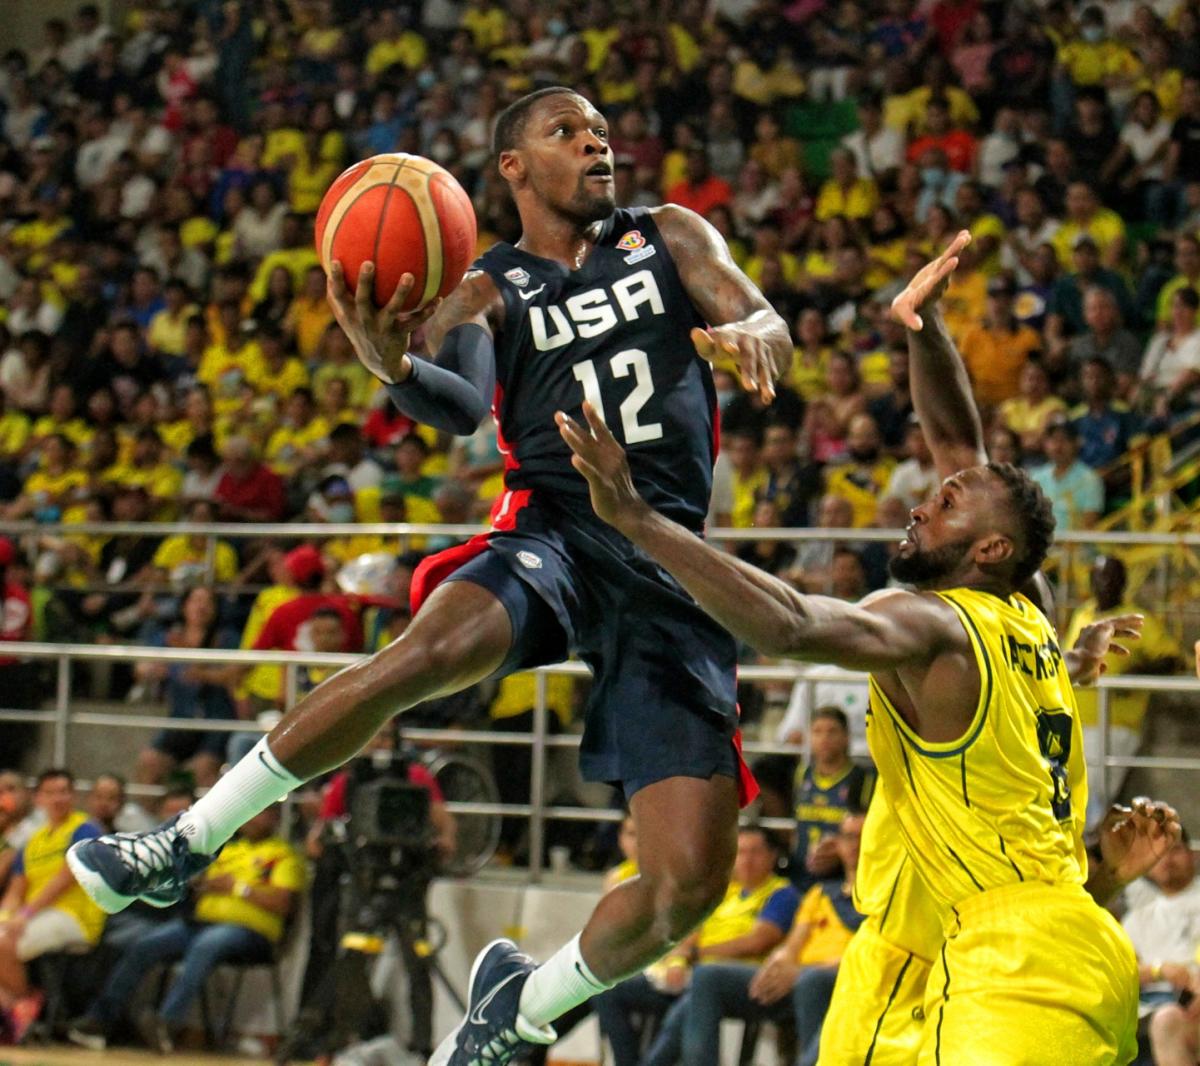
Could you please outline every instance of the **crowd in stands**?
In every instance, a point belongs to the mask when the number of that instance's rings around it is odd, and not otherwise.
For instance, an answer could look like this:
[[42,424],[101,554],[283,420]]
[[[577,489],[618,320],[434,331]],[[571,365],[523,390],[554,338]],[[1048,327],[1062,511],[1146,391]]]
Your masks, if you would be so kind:
[[[370,652],[403,632],[414,566],[455,538],[364,534],[281,541],[255,534],[259,523],[483,522],[504,466],[490,421],[466,440],[445,437],[395,411],[333,320],[311,234],[320,196],[343,167],[377,152],[421,152],[454,172],[476,204],[480,248],[519,237],[517,217],[489,154],[494,120],[509,101],[537,86],[568,83],[595,102],[609,120],[618,202],[630,206],[682,203],[705,216],[794,331],[795,360],[770,408],[717,369],[723,435],[710,519],[718,527],[822,527],[829,541],[739,540],[729,550],[804,589],[854,599],[887,583],[888,544],[857,539],[854,530],[901,527],[937,479],[912,403],[904,332],[886,313],[892,296],[963,227],[973,236],[943,301],[947,326],[966,361],[993,458],[1027,466],[1052,500],[1059,529],[1085,530],[1120,512],[1134,491],[1125,457],[1164,433],[1188,445],[1200,410],[1200,5],[1197,1],[731,0],[563,4],[553,0],[266,0],[130,0],[110,25],[92,3],[46,23],[40,44],[0,55],[0,519],[178,523],[175,533],[41,534],[0,541],[1,637],[163,646]],[[778,738],[794,743],[806,724],[813,760],[793,778],[794,759],[760,763],[768,811],[798,818],[788,886],[775,876],[778,844],[759,830],[743,834],[731,896],[691,945],[596,1007],[620,1064],[709,1061],[721,1015],[789,1022],[803,1057],[856,917],[845,894],[874,777],[849,759],[866,711],[863,686],[828,681],[788,710]],[[75,809],[69,773],[50,769],[39,778],[35,807],[19,778],[0,773],[0,1007],[18,1028],[36,1014],[24,963],[39,954],[108,944],[125,952],[72,1032],[79,1042],[102,1047],[117,1028],[132,983],[156,961],[185,961],[159,1009],[134,1020],[150,1046],[167,1050],[215,957],[268,958],[305,879],[268,811],[207,875],[193,924],[169,913],[103,921],[64,878],[61,854],[69,840],[146,818],[113,777],[95,784],[86,813]],[[1148,1033],[1162,1059],[1195,1052],[1196,1009],[1177,1005],[1200,940],[1190,853],[1179,848],[1130,896],[1127,923],[1141,957]],[[91,694],[161,698],[175,718],[271,720],[286,702],[282,670],[147,663],[93,673]],[[245,748],[217,730],[160,732],[126,769],[139,785],[167,785],[181,769],[204,788]],[[420,708],[412,721],[529,730],[534,682],[510,677],[493,694],[474,691]],[[1066,634],[1135,605],[1121,560],[1104,557]],[[1178,644],[1152,615],[1135,656],[1109,670],[1168,672],[1184,666]],[[1133,693],[1112,703],[1110,750],[1129,755],[1139,744],[1148,699]],[[40,697],[37,665],[2,659],[8,706],[34,706]],[[569,677],[549,681],[552,728],[568,728],[580,695]],[[497,781],[505,803],[529,801],[517,746]],[[246,534],[214,539],[188,527],[216,521],[245,524]],[[19,760],[30,737],[5,726],[6,760]],[[507,853],[525,847],[516,821],[503,827]],[[1084,695],[1080,708],[1093,746],[1098,712]],[[302,693],[329,673],[307,668],[297,678]]]

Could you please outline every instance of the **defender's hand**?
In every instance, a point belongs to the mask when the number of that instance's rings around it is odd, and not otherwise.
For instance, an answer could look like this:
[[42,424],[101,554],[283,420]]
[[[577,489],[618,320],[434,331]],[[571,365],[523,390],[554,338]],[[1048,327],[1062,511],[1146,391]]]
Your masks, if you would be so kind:
[[327,281],[327,298],[336,319],[350,341],[361,363],[375,376],[387,384],[399,384],[411,374],[411,361],[407,355],[413,333],[432,316],[442,301],[439,297],[416,312],[400,311],[416,280],[411,273],[404,273],[391,299],[382,310],[376,309],[372,300],[375,275],[374,263],[368,261],[362,265],[355,294],[350,295],[340,261],[334,260]]
[[763,403],[770,404],[775,398],[774,375],[770,349],[763,339],[747,331],[727,325],[706,329],[694,328],[690,334],[698,354],[707,361],[713,364],[726,358],[731,359],[738,366],[742,387],[747,391],[757,391]]
[[561,435],[573,451],[572,464],[588,481],[593,508],[598,516],[619,530],[635,521],[648,508],[634,486],[625,453],[590,403],[584,401],[582,410],[589,426],[583,427],[560,410],[555,416]]
[[920,331],[924,325],[920,311],[938,300],[945,291],[950,276],[959,264],[958,254],[971,243],[971,236],[968,230],[961,230],[942,254],[922,268],[910,281],[905,289],[891,301],[891,316],[912,331]]
[[1092,684],[1108,669],[1104,659],[1109,652],[1125,656],[1130,654],[1129,649],[1113,638],[1120,637],[1129,640],[1139,640],[1144,619],[1141,614],[1126,614],[1090,624],[1082,629],[1075,644],[1069,653],[1073,658],[1071,678],[1073,684]]
[[1128,808],[1114,804],[1106,815],[1100,827],[1100,850],[1106,870],[1121,884],[1127,884],[1148,872],[1181,838],[1182,829],[1176,811],[1170,805],[1138,796]]

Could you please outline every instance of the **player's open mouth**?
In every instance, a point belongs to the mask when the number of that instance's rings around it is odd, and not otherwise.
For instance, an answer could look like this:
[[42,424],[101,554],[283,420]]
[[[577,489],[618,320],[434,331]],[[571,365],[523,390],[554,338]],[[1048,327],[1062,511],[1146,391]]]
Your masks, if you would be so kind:
[[589,168],[585,173],[585,177],[598,180],[607,181],[611,181],[613,172],[610,165],[606,163],[598,163]]
[[905,537],[899,541],[898,547],[902,549],[907,548],[917,549],[917,542],[915,536],[915,526],[909,525],[905,530]]

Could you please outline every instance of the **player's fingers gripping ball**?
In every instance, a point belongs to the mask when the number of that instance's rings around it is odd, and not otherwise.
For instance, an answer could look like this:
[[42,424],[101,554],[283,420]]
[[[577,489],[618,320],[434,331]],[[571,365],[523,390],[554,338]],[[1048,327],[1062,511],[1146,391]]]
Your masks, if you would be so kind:
[[[476,252],[477,225],[470,198],[450,172],[424,157],[399,153],[373,156],[350,167],[333,182],[321,202],[315,225],[315,245],[326,274],[331,274],[334,261],[340,262],[346,288],[355,293],[360,277],[371,285],[368,294],[375,307],[384,308],[408,274],[412,277],[406,296],[395,312],[413,312],[456,288]],[[371,262],[373,269],[363,274],[363,266]]]

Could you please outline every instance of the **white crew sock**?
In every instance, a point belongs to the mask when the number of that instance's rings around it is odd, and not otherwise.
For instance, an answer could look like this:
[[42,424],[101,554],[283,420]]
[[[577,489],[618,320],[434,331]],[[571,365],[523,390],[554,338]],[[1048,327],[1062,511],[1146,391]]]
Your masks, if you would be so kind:
[[303,782],[282,766],[271,752],[265,736],[201,798],[180,816],[177,827],[188,839],[190,851],[210,855],[231,838],[245,822],[272,804],[281,800]]
[[583,960],[580,949],[580,934],[576,936],[535,970],[526,981],[519,1002],[520,1019],[536,1030],[545,1027],[568,1011],[613,986],[598,979]]

